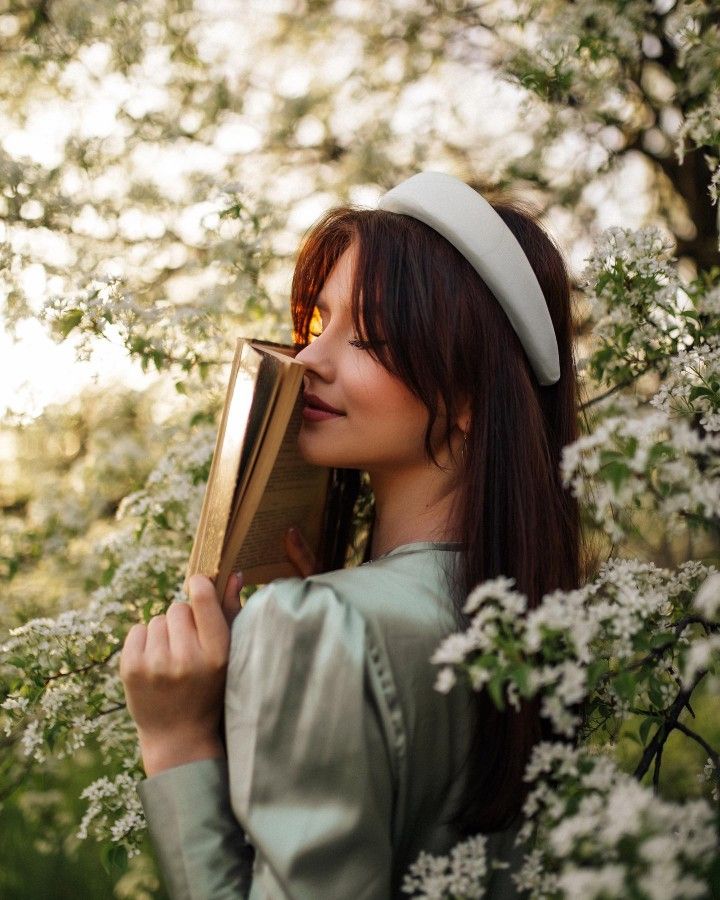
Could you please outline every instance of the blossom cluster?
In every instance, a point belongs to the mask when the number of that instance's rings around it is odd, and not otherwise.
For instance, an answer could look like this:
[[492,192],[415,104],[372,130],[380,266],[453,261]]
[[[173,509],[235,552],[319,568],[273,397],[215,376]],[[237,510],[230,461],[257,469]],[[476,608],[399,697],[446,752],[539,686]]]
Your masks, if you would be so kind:
[[462,898],[462,900],[474,900],[485,895],[485,881],[488,870],[486,855],[487,838],[483,835],[476,835],[455,845],[447,857],[433,855],[423,851],[405,874],[402,889],[403,893],[412,894],[420,900],[444,900],[444,898]]
[[[497,704],[519,708],[521,698],[542,694],[541,712],[559,734],[574,735],[583,722],[573,708],[594,691],[591,714],[595,708],[621,716],[632,707],[645,706],[651,717],[660,715],[677,693],[677,681],[682,675],[689,684],[702,672],[720,663],[720,625],[718,617],[720,578],[714,567],[690,560],[673,572],[639,560],[615,558],[602,565],[595,580],[575,591],[556,591],[546,595],[538,606],[527,611],[527,598],[511,588],[515,580],[502,577],[486,581],[469,594],[463,611],[473,615],[466,631],[446,636],[430,659],[440,667],[435,686],[441,693],[451,690],[461,672],[475,691],[485,686]],[[690,615],[696,624],[703,621],[709,634],[688,639],[687,632],[691,626]]]
[[[700,425],[706,432],[720,432],[720,333],[709,336],[705,343],[689,347],[680,346],[677,353],[670,361],[670,372],[657,391],[649,401],[651,405],[673,416],[696,416]],[[704,296],[707,301],[704,310],[708,316],[713,316],[716,322],[720,322],[720,286]]]
[[58,339],[65,339],[73,330],[79,337],[77,358],[88,358],[98,336],[110,338],[118,334],[131,357],[137,357],[143,369],[153,366],[159,371],[174,363],[187,372],[220,356],[225,339],[205,304],[159,304],[149,307],[134,297],[121,278],[108,276],[104,278],[94,278],[73,293],[64,293],[50,296],[41,311],[40,318],[47,321]]
[[[673,417],[664,411],[649,412],[637,408],[636,415],[609,416],[590,433],[563,447],[561,465],[562,481],[587,508],[594,521],[614,540],[621,540],[634,528],[633,510],[643,509],[663,517],[671,533],[681,531],[688,526],[710,525],[720,512],[720,434],[713,433],[702,436],[687,420]],[[665,403],[668,395],[659,393],[658,405]],[[714,414],[704,416],[707,422],[715,422]]]
[[531,899],[558,895],[570,900],[630,896],[637,892],[650,900],[675,900],[706,897],[720,835],[717,814],[705,799],[676,803],[663,800],[618,767],[608,755],[588,747],[573,747],[563,743],[541,742],[534,747],[524,777],[532,786],[523,806],[525,821],[516,838],[519,845],[538,835],[519,872],[510,877]]
[[[121,843],[139,829],[144,827],[145,821],[141,803],[135,787],[136,779],[126,772],[112,778],[103,776],[84,789],[80,798],[88,801],[88,806],[77,832],[78,838],[85,839],[91,831],[103,839],[108,832],[114,842]],[[128,849],[130,855],[136,855],[140,851],[134,843],[129,842]]]
[[641,35],[649,29],[647,3],[636,0],[619,5],[609,0],[594,2],[587,0],[571,4],[531,0],[521,5],[521,13],[512,12],[511,24],[520,24],[534,35],[532,46],[516,53],[506,64],[508,70],[526,87],[532,89],[544,98],[560,102],[567,101],[567,90],[572,85],[574,98],[582,98],[583,103],[609,104],[607,84],[618,83],[624,65],[635,65],[642,56]]
[[[693,900],[707,897],[717,858],[720,819],[708,801],[702,799],[680,803],[663,800],[622,770],[601,748],[579,747],[559,742],[542,741],[534,746],[523,777],[531,786],[523,805],[522,825],[514,829],[514,843],[523,856],[519,868],[508,875],[519,891],[531,900],[559,897],[569,900],[595,900],[636,895],[651,900]],[[478,835],[457,845],[447,857],[422,853],[408,871],[402,890],[427,900],[465,900],[486,897],[489,871],[507,864],[506,860],[489,857],[487,836]]]
[[669,370],[668,361],[682,346],[694,343],[698,329],[692,313],[692,305],[684,290],[671,254],[672,246],[667,235],[654,226],[634,230],[618,227],[607,228],[597,239],[581,276],[581,283],[590,304],[594,338],[597,345],[586,365],[597,382],[625,382],[655,366],[663,375]]

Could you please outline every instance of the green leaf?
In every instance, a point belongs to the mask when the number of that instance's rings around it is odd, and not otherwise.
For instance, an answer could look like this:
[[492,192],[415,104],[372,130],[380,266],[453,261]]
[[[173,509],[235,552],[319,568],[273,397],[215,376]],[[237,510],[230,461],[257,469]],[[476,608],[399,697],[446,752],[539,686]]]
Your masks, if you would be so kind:
[[696,385],[691,388],[689,392],[688,398],[691,402],[701,397],[714,398],[715,392],[701,385]]
[[587,672],[588,688],[591,690],[595,688],[600,679],[608,670],[608,660],[603,658],[603,659],[594,660],[589,664]]
[[528,697],[532,696],[532,690],[530,686],[529,680],[532,669],[530,665],[526,663],[520,663],[513,669],[512,673],[514,677],[520,693],[524,697]]
[[116,875],[120,872],[126,870],[128,859],[127,852],[124,846],[117,844],[106,844],[101,847],[100,855],[101,863],[106,872],[111,875]]
[[616,491],[619,491],[630,472],[629,468],[625,463],[618,461],[611,461],[601,468],[602,477],[607,481],[611,482]]
[[73,309],[64,314],[58,321],[58,326],[63,337],[66,338],[70,333],[81,321],[83,317],[83,311],[79,309]]
[[503,693],[503,687],[504,677],[501,673],[493,677],[487,684],[488,692],[496,707],[501,711],[505,709],[505,703]]
[[647,744],[650,730],[653,726],[659,724],[659,720],[657,717],[649,716],[644,718],[639,727],[639,736],[643,746]]
[[619,672],[612,680],[613,686],[616,694],[623,700],[630,700],[634,695],[636,687],[636,678],[631,672]]
[[5,662],[19,669],[25,669],[28,664],[28,660],[26,657],[18,656],[14,656],[6,659]]
[[675,640],[675,636],[673,633],[665,632],[660,632],[651,636],[649,642],[649,647],[654,648],[665,646],[671,643]]
[[648,688],[648,694],[651,701],[654,706],[660,708],[664,705],[664,699],[659,687],[654,681],[650,681]]

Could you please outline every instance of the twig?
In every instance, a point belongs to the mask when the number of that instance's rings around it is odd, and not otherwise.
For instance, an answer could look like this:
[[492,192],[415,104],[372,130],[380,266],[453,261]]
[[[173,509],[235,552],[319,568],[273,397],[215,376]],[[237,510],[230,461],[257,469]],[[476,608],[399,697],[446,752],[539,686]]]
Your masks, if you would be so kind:
[[699,734],[678,721],[676,722],[674,727],[698,743],[713,761],[716,768],[720,768],[720,753],[714,750],[708,742]]
[[44,682],[47,685],[50,681],[70,676],[84,673],[98,666],[103,665],[109,661],[115,654],[121,650],[121,646],[118,646],[108,654],[104,659],[96,660],[82,667],[65,672],[61,672],[46,676],[45,675]]
[[100,711],[90,718],[93,721],[101,717],[126,708],[126,704],[122,703],[119,703],[114,706],[104,710]]
[[646,748],[634,773],[635,778],[640,781],[647,771],[656,754],[661,753],[663,744],[671,732],[677,725],[678,718],[695,688],[702,679],[707,674],[707,670],[700,670],[689,688],[680,691],[665,716],[664,720],[658,727],[651,741]]
[[[677,621],[674,626],[674,635],[677,639],[687,626],[693,624],[699,624],[703,626],[706,634],[717,630],[717,626],[701,616],[695,615],[688,615]],[[661,658],[667,650],[673,646],[672,642],[653,648],[647,655],[631,663],[626,667],[625,671],[634,671],[641,668],[657,659]],[[598,686],[612,679],[618,673],[609,671],[602,674],[598,680]]]
[[661,759],[664,747],[664,740],[659,747],[655,759],[653,775],[653,787],[655,794],[659,793],[659,783]]
[[617,391],[625,389],[631,385],[647,372],[654,367],[650,364],[624,382],[620,382],[614,385],[603,393],[595,396],[581,404],[579,409],[585,410],[597,403],[598,403],[610,396]]

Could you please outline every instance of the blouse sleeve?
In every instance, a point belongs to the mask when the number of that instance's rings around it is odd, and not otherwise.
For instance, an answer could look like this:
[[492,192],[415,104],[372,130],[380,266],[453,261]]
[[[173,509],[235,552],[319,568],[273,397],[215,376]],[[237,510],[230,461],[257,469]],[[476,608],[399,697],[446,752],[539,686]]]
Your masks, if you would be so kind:
[[[353,606],[342,601],[330,586],[308,580],[282,578],[256,591],[234,622],[225,703],[228,784],[231,809],[223,806],[218,761],[201,773],[197,763],[172,769],[146,781],[179,779],[195,765],[198,775],[212,775],[214,782],[206,795],[200,780],[196,791],[197,811],[187,808],[187,795],[182,797],[183,816],[195,825],[186,827],[187,837],[175,838],[166,864],[177,873],[203,880],[204,888],[196,891],[180,882],[171,897],[241,898],[264,900],[268,898],[386,900],[391,894],[393,783],[393,739],[385,724],[388,720],[380,690],[376,654],[368,654],[365,620]],[[214,874],[193,875],[203,843],[209,848],[206,865]],[[252,872],[247,865],[248,849],[255,848]],[[163,853],[152,836],[163,869]]]

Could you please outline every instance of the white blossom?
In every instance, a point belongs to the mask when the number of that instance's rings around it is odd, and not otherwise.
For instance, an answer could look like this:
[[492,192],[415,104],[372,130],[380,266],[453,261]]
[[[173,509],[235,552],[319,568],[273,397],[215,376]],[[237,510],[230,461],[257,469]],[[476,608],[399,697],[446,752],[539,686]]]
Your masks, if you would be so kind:
[[410,867],[404,878],[402,892],[424,900],[444,900],[447,896],[461,897],[467,900],[477,900],[485,896],[484,880],[487,874],[486,846],[487,840],[484,835],[477,835],[455,845],[448,856],[434,856],[426,852],[421,852],[418,858]]

